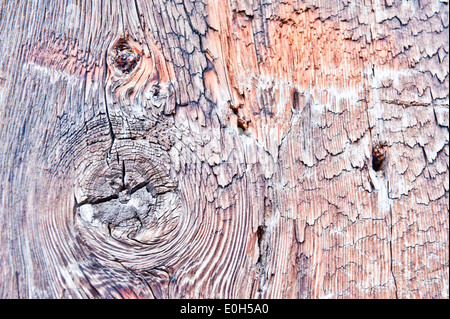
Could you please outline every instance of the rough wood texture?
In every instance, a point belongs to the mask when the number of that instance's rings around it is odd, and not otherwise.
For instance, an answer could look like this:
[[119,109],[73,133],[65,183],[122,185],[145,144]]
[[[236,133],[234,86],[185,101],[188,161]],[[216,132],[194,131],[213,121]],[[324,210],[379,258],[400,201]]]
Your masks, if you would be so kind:
[[13,1],[0,0],[0,298],[438,298],[449,298],[449,58],[448,1],[349,0],[337,1],[289,0],[285,1],[257,0]]

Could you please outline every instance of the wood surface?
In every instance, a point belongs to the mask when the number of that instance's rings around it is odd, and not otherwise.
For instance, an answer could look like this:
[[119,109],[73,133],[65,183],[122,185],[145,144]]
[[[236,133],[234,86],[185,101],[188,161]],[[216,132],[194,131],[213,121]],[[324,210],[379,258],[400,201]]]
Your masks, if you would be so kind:
[[0,1],[0,298],[449,298],[449,1],[350,0],[334,1],[290,0],[224,0]]

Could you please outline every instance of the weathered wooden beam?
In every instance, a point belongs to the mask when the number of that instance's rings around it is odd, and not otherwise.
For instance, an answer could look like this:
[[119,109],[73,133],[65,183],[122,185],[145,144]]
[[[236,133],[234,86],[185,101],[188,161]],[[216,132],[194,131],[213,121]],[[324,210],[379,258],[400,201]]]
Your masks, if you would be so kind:
[[449,261],[449,76],[448,1],[318,1],[304,0],[270,1],[237,0],[31,1],[0,1],[0,264],[0,298],[448,298]]

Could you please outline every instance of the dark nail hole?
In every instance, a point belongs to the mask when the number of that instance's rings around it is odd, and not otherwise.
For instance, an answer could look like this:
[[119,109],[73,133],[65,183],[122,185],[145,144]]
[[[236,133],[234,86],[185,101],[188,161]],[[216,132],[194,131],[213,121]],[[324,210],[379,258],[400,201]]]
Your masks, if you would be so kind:
[[259,264],[261,264],[263,260],[262,261],[263,256],[262,252],[263,248],[263,242],[265,230],[265,226],[261,225],[259,225],[257,229],[257,239],[258,245],[260,250],[259,255],[257,262]]
[[158,96],[160,92],[160,88],[158,84],[154,86],[154,90],[153,95],[154,97]]
[[257,234],[258,242],[260,243],[262,241],[265,231],[265,226],[259,225],[257,229]]
[[386,165],[387,159],[387,144],[383,143],[380,143],[376,145],[375,144],[372,150],[372,164],[373,170],[377,172],[384,169]]
[[242,129],[244,131],[248,129],[248,125],[249,121],[242,119],[244,118],[238,117],[237,120],[237,124],[238,128]]
[[246,131],[248,129],[248,125],[250,121],[248,120],[243,119],[239,114],[239,109],[241,105],[235,106],[230,104],[229,107],[232,111],[237,117],[237,127],[241,129],[242,131]]
[[135,69],[137,65],[140,60],[140,56],[134,51],[126,40],[121,40],[117,43],[116,43],[112,50],[113,58],[114,63],[117,69],[119,69],[122,73],[127,74],[131,73]]
[[299,107],[299,93],[296,89],[293,94],[293,109],[298,109]]

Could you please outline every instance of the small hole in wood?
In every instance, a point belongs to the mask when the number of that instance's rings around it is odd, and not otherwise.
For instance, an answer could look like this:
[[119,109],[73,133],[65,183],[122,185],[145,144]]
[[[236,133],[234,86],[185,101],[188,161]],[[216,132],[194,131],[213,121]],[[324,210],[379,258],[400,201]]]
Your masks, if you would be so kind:
[[246,131],[248,128],[249,121],[247,121],[240,117],[238,117],[237,120],[237,124],[238,128],[243,129],[241,130]]
[[156,97],[158,96],[160,92],[160,88],[159,84],[156,84],[154,87],[153,96]]
[[257,235],[258,241],[260,244],[262,240],[265,232],[265,226],[259,225],[257,229]]
[[112,50],[113,58],[113,62],[116,68],[125,74],[129,74],[135,69],[137,65],[140,60],[139,54],[134,51],[128,42],[124,39],[117,41]]
[[237,120],[237,127],[243,131],[244,132],[247,130],[250,122],[250,120],[247,120],[240,116],[239,111],[239,107],[240,109],[241,105],[236,106],[229,104],[229,107],[232,111],[235,116],[236,114]]
[[373,169],[377,172],[384,169],[386,167],[387,157],[387,144],[383,143],[379,143],[375,145],[374,145],[372,149],[372,165]]

